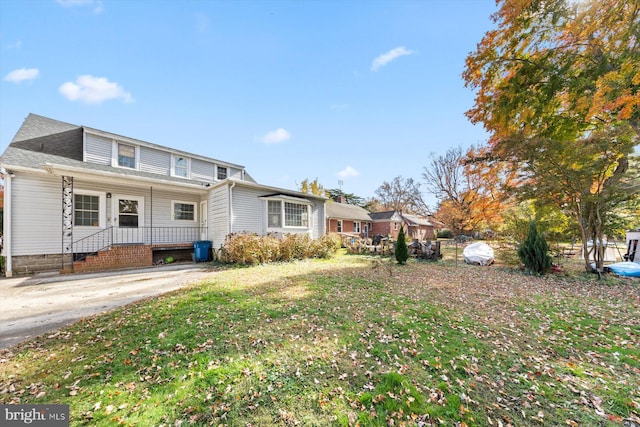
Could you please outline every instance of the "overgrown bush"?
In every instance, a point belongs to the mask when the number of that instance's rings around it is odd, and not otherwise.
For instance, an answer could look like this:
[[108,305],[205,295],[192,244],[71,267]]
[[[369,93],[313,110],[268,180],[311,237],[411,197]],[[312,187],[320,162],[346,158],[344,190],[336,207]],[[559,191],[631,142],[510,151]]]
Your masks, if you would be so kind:
[[328,258],[334,255],[342,246],[342,241],[341,237],[337,234],[333,233],[333,234],[324,235],[318,239],[311,240],[310,256],[316,258]]
[[395,257],[398,263],[399,264],[403,264],[408,260],[409,256],[408,249],[403,228],[400,229],[394,251]]
[[518,249],[518,255],[525,267],[525,269],[534,274],[542,275],[548,273],[552,265],[552,260],[549,254],[549,247],[543,234],[538,233],[535,221],[530,221],[527,236]]
[[335,254],[340,247],[341,243],[339,236],[327,235],[317,239],[312,239],[306,234],[288,234],[281,238],[270,235],[263,236],[247,233],[235,233],[228,236],[220,252],[220,261],[227,263],[249,264],[248,265],[280,261],[289,261],[310,258],[327,258]]
[[437,232],[437,238],[445,238],[449,239],[453,238],[453,232],[450,230],[446,228],[445,228],[438,231]]

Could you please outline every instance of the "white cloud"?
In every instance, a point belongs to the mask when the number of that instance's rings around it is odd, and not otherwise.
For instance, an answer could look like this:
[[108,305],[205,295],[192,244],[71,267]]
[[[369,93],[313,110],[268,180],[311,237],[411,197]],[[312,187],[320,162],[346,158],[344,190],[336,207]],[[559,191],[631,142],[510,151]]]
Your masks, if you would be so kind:
[[124,90],[118,83],[112,82],[103,77],[96,77],[89,75],[82,75],[77,78],[76,82],[67,82],[60,86],[59,92],[68,99],[72,101],[79,101],[91,104],[98,104],[108,100],[121,98],[124,103],[130,103],[134,101],[132,95]]
[[371,71],[376,71],[380,68],[386,65],[392,61],[402,56],[414,54],[414,51],[409,50],[402,46],[393,49],[381,55],[374,59],[371,66]]
[[359,172],[351,166],[347,166],[346,168],[336,174],[339,178],[343,178],[354,177],[359,175]]
[[264,136],[259,139],[266,144],[274,144],[283,142],[288,140],[291,138],[291,134],[287,130],[283,128],[279,128],[272,131],[267,132]]
[[102,13],[104,10],[102,0],[56,0],[57,3],[62,6],[67,8],[89,6],[93,6],[93,12],[96,14]]
[[27,80],[32,80],[39,77],[39,70],[35,68],[27,69],[23,68],[21,69],[17,69],[10,72],[5,76],[4,80],[14,83],[20,83]]

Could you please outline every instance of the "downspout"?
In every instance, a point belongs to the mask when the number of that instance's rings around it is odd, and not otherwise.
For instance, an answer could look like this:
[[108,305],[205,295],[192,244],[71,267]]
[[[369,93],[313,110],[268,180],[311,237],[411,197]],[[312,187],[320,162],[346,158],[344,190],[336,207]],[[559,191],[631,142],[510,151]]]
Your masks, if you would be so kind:
[[326,207],[326,199],[323,203],[323,216],[325,219],[324,223],[325,229],[323,234],[321,231],[320,235],[326,235],[330,233],[330,224],[331,218],[327,218]]
[[12,235],[11,225],[12,199],[12,173],[3,169],[5,180],[4,198],[3,237],[3,254],[5,257],[5,273],[6,277],[12,277],[12,253],[11,249]]
[[233,203],[232,190],[236,184],[235,182],[232,182],[229,187],[228,204],[228,217],[229,215],[228,221],[229,219],[228,226],[228,231],[227,235],[232,233],[233,219],[233,212],[232,201]]
[[153,188],[151,185],[150,190],[150,240],[150,244],[153,248],[153,198]]

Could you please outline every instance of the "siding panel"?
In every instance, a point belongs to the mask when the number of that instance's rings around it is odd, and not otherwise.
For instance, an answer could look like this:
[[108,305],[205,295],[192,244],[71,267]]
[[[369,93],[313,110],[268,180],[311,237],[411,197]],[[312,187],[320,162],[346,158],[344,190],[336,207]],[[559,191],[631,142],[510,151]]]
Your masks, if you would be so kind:
[[25,175],[24,173],[16,172],[12,182],[13,198],[11,208],[12,234],[12,255],[17,256],[23,255],[58,254],[62,253],[62,191],[61,178],[45,175]]
[[111,165],[112,159],[112,140],[105,138],[89,134],[85,134],[85,154],[87,162],[105,165]]
[[233,178],[241,181],[242,177],[241,169],[233,168],[228,168],[228,170],[229,178]]
[[262,191],[237,186],[232,189],[232,213],[233,227],[232,232],[247,232],[260,234],[264,234],[265,201],[258,198],[265,193]]
[[210,191],[208,202],[208,212],[209,218],[208,222],[210,231],[210,238],[213,243],[213,248],[218,249],[224,242],[225,238],[228,233],[228,211],[227,207],[228,195],[228,186],[223,186]]
[[140,147],[140,170],[161,175],[168,176],[170,175],[171,167],[171,155],[170,153],[144,147]]
[[196,180],[200,180],[212,182],[214,181],[214,173],[215,167],[213,163],[209,163],[198,159],[192,159],[191,166],[191,178]]

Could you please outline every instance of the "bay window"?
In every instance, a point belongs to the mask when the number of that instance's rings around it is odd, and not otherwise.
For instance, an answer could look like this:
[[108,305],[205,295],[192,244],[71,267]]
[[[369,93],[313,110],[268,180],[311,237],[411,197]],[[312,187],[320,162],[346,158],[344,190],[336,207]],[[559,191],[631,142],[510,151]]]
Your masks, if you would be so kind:
[[271,199],[267,200],[267,224],[269,228],[310,228],[310,217],[311,209],[309,203],[303,203],[284,198],[282,199]]

